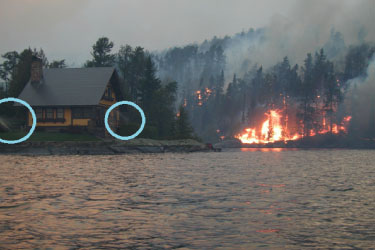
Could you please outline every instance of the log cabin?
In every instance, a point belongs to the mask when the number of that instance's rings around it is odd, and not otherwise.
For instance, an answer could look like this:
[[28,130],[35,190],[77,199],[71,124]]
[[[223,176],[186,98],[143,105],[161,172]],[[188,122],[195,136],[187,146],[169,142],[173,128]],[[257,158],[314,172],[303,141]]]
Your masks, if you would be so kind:
[[[121,99],[120,83],[120,79],[115,68],[111,67],[77,68],[58,68],[42,69],[42,62],[39,58],[33,57],[31,68],[31,76],[29,81],[19,96],[19,98],[27,102],[34,109],[37,119],[37,129],[48,130],[86,130],[90,132],[100,133],[105,131],[104,126],[104,118],[106,110],[112,105]],[[115,110],[110,114],[109,123],[113,131],[119,128],[119,112]],[[28,113],[27,121],[27,125],[31,126],[33,121],[30,113]]]

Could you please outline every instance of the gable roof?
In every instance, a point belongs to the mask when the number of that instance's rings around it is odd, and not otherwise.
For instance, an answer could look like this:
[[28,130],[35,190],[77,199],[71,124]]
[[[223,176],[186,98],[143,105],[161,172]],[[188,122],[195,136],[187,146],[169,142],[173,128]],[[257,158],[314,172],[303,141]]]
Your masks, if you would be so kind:
[[99,67],[97,68],[73,68],[43,69],[44,82],[40,87],[36,88],[29,81],[18,98],[22,99],[32,106],[75,106],[98,105],[112,76],[115,72],[115,68],[111,67]]

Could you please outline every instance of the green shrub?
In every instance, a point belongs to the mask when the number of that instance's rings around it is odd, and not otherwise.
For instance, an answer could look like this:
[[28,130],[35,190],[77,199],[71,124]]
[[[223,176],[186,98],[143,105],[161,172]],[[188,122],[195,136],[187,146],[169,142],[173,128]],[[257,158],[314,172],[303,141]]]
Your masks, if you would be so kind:
[[[139,129],[140,125],[139,123],[127,123],[129,124],[121,125],[119,129],[118,134],[122,136],[129,136],[133,134]],[[143,138],[158,139],[158,131],[156,127],[152,126],[146,125],[144,129],[140,135],[137,137]]]
[[121,125],[119,129],[118,134],[122,136],[128,136],[133,134],[139,129],[140,125],[141,124],[133,123],[129,123],[127,124]]
[[159,139],[159,135],[158,130],[156,127],[152,126],[145,126],[144,130],[142,132],[139,136],[141,138],[142,138]]

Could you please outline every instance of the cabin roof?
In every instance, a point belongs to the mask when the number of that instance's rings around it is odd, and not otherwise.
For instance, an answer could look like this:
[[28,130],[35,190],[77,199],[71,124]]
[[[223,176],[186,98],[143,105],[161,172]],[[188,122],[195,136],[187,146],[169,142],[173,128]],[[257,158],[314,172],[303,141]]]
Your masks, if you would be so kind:
[[19,98],[27,102],[32,106],[75,106],[98,105],[113,74],[115,74],[115,68],[111,67],[99,67],[95,68],[73,68],[43,69],[43,83],[38,87],[32,85],[30,81],[27,84],[20,95]]

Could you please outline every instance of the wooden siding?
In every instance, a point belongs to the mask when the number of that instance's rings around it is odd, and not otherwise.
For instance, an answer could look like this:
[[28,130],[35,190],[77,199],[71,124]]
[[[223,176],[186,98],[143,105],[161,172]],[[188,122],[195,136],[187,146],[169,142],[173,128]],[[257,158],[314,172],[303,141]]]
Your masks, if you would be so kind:
[[[69,108],[64,108],[64,117],[65,121],[63,122],[41,122],[37,120],[37,126],[44,127],[58,127],[71,126],[72,119],[71,116],[71,109]],[[32,122],[32,117],[30,113],[28,113],[28,125],[31,126],[32,126],[33,120]],[[56,116],[56,111],[57,110],[53,109],[54,115],[55,118]]]
[[89,122],[91,119],[73,119],[73,126],[88,126]]

